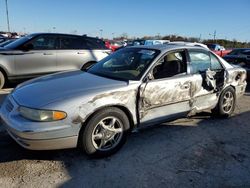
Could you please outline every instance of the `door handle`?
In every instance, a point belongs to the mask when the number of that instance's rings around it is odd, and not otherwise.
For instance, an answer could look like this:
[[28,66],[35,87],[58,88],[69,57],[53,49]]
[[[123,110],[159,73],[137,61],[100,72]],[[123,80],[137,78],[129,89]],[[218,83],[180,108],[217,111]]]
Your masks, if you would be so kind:
[[77,54],[85,54],[85,52],[77,52]]
[[43,55],[53,55],[53,53],[43,53]]
[[188,83],[181,85],[181,89],[189,89],[190,88],[190,84]]

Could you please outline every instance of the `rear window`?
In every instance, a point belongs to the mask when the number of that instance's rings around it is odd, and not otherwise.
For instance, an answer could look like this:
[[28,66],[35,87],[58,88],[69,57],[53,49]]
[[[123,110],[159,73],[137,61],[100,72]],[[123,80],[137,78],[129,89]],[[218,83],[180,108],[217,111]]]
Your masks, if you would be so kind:
[[74,36],[61,36],[60,39],[60,49],[84,49],[87,47],[84,45],[84,41],[80,38],[82,37]]
[[105,42],[99,39],[95,38],[84,38],[84,40],[86,44],[87,48],[92,49],[107,49],[106,45],[105,47]]

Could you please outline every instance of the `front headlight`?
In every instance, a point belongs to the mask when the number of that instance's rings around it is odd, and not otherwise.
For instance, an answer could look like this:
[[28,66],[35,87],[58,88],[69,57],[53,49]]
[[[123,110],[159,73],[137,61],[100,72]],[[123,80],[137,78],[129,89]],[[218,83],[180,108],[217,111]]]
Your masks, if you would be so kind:
[[19,113],[25,118],[35,121],[39,121],[43,122],[54,121],[61,120],[65,118],[66,118],[67,114],[66,113],[61,111],[45,110],[41,110],[35,109],[24,107],[20,106],[22,107],[19,107]]

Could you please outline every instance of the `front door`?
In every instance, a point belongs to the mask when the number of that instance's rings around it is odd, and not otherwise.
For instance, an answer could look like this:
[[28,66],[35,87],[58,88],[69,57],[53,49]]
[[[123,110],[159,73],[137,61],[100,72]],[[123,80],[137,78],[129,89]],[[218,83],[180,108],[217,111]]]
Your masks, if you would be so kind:
[[47,74],[52,72],[56,72],[56,36],[54,35],[41,35],[24,45],[28,46],[29,44],[30,48],[28,51],[19,52],[14,55],[16,68],[16,75],[23,76],[28,75],[32,75]]
[[140,90],[140,96],[139,109],[140,123],[145,124],[158,123],[163,122],[171,118],[174,118],[186,114],[190,111],[191,87],[191,81],[192,75],[187,75],[187,67],[186,54],[184,50],[182,51],[178,51],[170,52],[163,57],[155,66],[149,74],[152,75],[150,80],[142,84]]

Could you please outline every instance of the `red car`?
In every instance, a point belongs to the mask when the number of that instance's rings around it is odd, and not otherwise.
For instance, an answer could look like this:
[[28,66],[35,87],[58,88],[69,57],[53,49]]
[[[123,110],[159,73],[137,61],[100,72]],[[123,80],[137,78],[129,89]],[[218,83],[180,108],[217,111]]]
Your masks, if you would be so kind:
[[105,46],[113,51],[113,52],[117,50],[117,49],[122,47],[123,45],[124,47],[124,43],[123,42],[115,41],[106,41],[105,44]]
[[218,55],[222,57],[226,55],[232,51],[233,50],[227,50],[222,46],[221,46],[218,44],[207,44],[208,48]]

